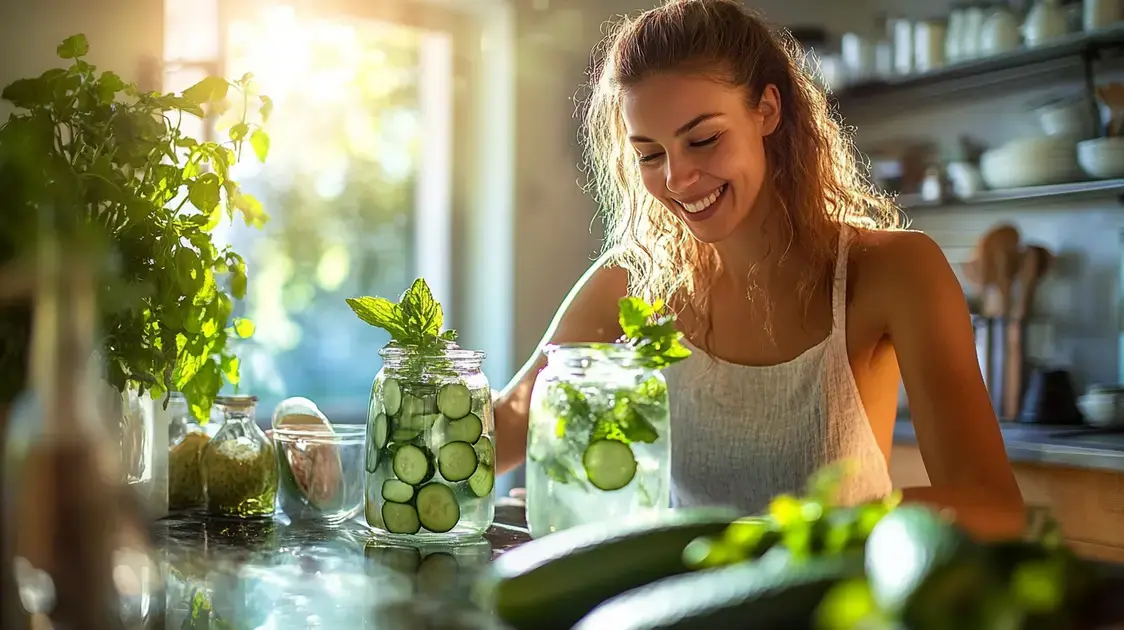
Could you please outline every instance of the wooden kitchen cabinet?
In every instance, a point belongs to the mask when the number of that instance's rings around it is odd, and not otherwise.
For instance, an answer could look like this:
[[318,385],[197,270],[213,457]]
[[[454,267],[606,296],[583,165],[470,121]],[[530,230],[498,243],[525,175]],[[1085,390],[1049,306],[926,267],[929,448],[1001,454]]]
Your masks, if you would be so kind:
[[[1059,524],[1066,539],[1077,552],[1091,558],[1124,563],[1124,473],[1059,466],[1011,462],[1025,501],[1029,508],[1047,508]],[[915,445],[895,444],[891,457],[890,473],[895,488],[929,485],[929,480],[919,451]]]

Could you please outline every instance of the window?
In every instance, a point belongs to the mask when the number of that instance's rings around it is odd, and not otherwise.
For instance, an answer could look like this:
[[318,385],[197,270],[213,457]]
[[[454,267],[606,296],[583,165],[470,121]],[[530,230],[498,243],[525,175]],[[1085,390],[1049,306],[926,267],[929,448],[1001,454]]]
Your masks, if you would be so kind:
[[[266,163],[245,157],[234,172],[246,190],[261,200],[271,219],[261,231],[236,224],[217,234],[245,256],[251,283],[237,314],[252,319],[257,326],[253,338],[240,343],[242,379],[238,389],[260,396],[259,422],[266,424],[272,408],[286,396],[305,396],[315,401],[334,422],[361,422],[365,417],[370,385],[381,364],[377,352],[388,340],[387,334],[358,321],[344,302],[345,297],[369,294],[396,296],[417,276],[425,277],[441,302],[451,306],[451,151],[452,47],[449,35],[388,23],[279,4],[263,3],[228,11],[217,2],[168,0],[165,89],[179,91],[215,71],[232,78],[252,71],[261,92],[271,97],[276,105],[267,127],[272,142]],[[221,119],[213,131],[225,135]]]

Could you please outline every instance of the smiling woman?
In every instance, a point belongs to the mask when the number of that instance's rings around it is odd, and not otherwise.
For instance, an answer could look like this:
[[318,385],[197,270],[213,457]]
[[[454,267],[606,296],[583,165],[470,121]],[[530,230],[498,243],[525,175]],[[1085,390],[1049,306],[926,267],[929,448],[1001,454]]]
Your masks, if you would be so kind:
[[[860,160],[789,35],[774,29],[735,0],[676,0],[619,22],[597,50],[585,117],[587,158],[607,222],[607,253],[576,285],[543,339],[544,343],[609,341],[620,335],[615,305],[626,293],[674,305],[688,346],[701,351],[666,370],[671,410],[673,505],[725,504],[759,513],[776,494],[798,492],[817,469],[845,459],[855,466],[838,494],[842,503],[854,503],[890,493],[888,469],[899,382],[905,381],[920,447],[933,487],[906,490],[906,498],[952,508],[963,524],[982,536],[1012,534],[1023,527],[1023,506],[978,367],[968,311],[958,283],[940,249],[925,235],[902,230],[895,206],[870,186]],[[512,466],[523,457],[530,388],[544,362],[541,352],[534,355],[499,399],[495,412],[500,466]]]

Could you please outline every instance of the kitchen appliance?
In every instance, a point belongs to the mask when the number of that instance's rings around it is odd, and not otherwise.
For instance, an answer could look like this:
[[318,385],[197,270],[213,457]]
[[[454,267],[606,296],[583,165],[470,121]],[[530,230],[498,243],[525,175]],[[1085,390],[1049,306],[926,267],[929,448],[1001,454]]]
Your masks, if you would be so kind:
[[1032,373],[1028,381],[1026,392],[1023,398],[1021,411],[1016,419],[1021,423],[1057,425],[1078,425],[1082,423],[1082,416],[1077,405],[1077,398],[1070,371],[1049,367],[1038,367]]

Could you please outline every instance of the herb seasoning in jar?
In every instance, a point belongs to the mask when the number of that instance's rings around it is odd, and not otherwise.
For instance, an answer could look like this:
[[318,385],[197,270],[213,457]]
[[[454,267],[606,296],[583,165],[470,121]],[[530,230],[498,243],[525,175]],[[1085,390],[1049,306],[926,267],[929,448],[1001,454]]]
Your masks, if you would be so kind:
[[202,450],[202,471],[205,484],[208,512],[215,515],[247,518],[269,516],[274,513],[278,484],[278,475],[273,443],[254,422],[257,396],[224,396],[216,399],[215,403],[223,413],[224,425]]
[[186,400],[181,393],[173,392],[169,394],[167,411],[169,415],[169,454],[168,458],[169,476],[169,510],[184,510],[203,507],[205,498],[201,466],[202,453],[211,436],[196,420],[191,413]]

